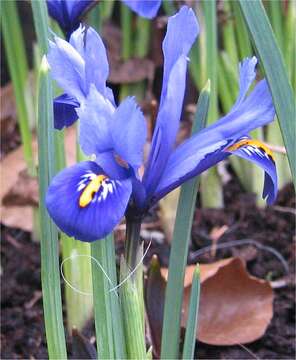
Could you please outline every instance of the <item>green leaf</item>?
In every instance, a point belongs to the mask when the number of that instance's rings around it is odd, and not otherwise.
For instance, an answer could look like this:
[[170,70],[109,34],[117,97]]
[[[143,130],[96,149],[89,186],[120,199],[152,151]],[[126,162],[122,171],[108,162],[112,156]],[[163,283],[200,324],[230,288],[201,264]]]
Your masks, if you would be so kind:
[[198,264],[197,264],[194,272],[191,290],[189,308],[187,322],[183,352],[183,359],[194,359],[194,353],[196,341],[197,322],[198,318],[199,301],[200,295],[200,269]]
[[260,0],[250,1],[239,0],[240,5],[246,22],[257,52],[266,75],[270,88],[281,129],[288,156],[290,166],[295,186],[296,184],[296,163],[295,140],[296,129],[295,128],[295,98],[290,84],[289,83],[281,52],[275,41],[275,37],[262,4]]
[[41,66],[40,71],[38,102],[38,149],[39,171],[39,196],[41,239],[40,243],[41,249],[41,275],[43,298],[44,318],[45,322],[47,345],[50,359],[67,359],[63,320],[60,281],[58,234],[57,228],[53,223],[48,214],[46,209],[45,200],[46,192],[50,182],[56,171],[55,152],[54,140],[52,96],[52,85],[48,74],[49,68],[46,60],[44,56]]
[[[181,188],[173,237],[170,255],[168,281],[166,290],[165,301],[161,351],[161,359],[179,359],[179,347],[180,325],[181,312],[183,292],[183,285],[186,263],[187,265],[188,248],[191,235],[191,229],[199,180],[195,178],[185,183]],[[210,93],[209,82],[200,95],[197,105],[197,109],[194,126],[192,132],[195,133],[205,126],[209,105]]]
[[19,127],[23,146],[24,156],[28,170],[31,175],[36,175],[32,146],[32,140],[29,117],[29,105],[26,101],[26,95],[29,90],[27,82],[28,82],[28,65],[27,63],[23,37],[16,5],[16,2],[12,0],[8,1],[1,1],[2,14],[1,19],[1,24],[5,49],[5,54],[7,59],[11,80],[12,80],[17,110]]

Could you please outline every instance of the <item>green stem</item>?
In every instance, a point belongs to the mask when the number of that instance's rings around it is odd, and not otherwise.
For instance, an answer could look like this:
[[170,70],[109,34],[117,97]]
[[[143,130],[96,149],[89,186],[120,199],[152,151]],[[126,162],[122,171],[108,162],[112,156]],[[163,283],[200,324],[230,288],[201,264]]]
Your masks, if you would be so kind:
[[26,98],[32,98],[26,95],[30,90],[28,87],[28,68],[22,33],[15,1],[6,1],[1,2],[1,7],[3,12],[1,17],[2,23],[3,38],[9,70],[13,86],[15,97],[18,116],[18,121],[25,159],[29,174],[32,176],[36,175],[36,171],[34,162],[32,146],[32,140],[29,117],[29,109],[26,103]]

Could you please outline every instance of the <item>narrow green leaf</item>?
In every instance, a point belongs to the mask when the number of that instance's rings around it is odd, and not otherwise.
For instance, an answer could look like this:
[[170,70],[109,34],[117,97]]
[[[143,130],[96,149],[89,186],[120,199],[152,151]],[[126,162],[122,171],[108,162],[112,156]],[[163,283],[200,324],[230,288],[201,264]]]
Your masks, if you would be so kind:
[[223,39],[224,50],[226,51],[234,64],[237,64],[239,59],[238,58],[237,44],[235,38],[234,24],[234,20],[230,4],[232,2],[229,0],[225,0],[223,3],[224,16],[226,17],[225,22],[222,27]]
[[[199,180],[195,178],[185,183],[181,188],[173,237],[170,254],[168,281],[166,290],[163,327],[162,335],[161,356],[162,359],[179,359],[179,347],[180,325],[181,312],[183,292],[183,285],[186,263],[187,265],[188,248],[191,235],[191,229]],[[210,91],[209,81],[207,85],[202,91],[198,100],[194,126],[193,127],[193,133],[197,132],[202,129],[205,125],[209,107]]]
[[[112,325],[114,342],[115,354],[117,359],[123,359],[127,358],[126,351],[124,331],[123,325],[123,321],[120,304],[119,296],[117,290],[113,290],[110,294],[110,304],[112,320]],[[114,235],[109,235],[109,241],[106,242],[107,263],[107,267],[108,275],[114,287],[117,285],[116,262],[116,257],[114,243]],[[109,291],[112,290],[109,285]]]
[[196,341],[196,335],[198,319],[199,300],[200,296],[200,269],[197,263],[193,276],[192,286],[191,288],[190,301],[188,315],[187,322],[183,352],[183,359],[194,359],[194,353]]
[[104,239],[91,243],[91,256],[98,261],[92,261],[92,269],[94,308],[96,336],[98,359],[114,359],[114,348],[112,327],[112,323],[110,299],[110,281],[109,275],[107,273],[107,248],[106,242],[110,241],[110,235]]
[[49,29],[49,23],[47,10],[46,1],[44,0],[40,0],[36,1],[32,1],[31,3],[33,12],[34,23],[39,47],[42,54],[46,54],[48,49]]
[[26,95],[29,91],[28,86],[28,67],[25,50],[23,37],[16,5],[16,2],[12,0],[10,1],[6,0],[1,2],[2,13],[1,16],[1,24],[5,49],[9,70],[13,86],[15,96],[17,111],[17,115],[23,147],[24,152],[24,156],[30,175],[36,175],[32,146],[32,139],[30,127],[29,111],[28,104],[26,104]]
[[48,72],[49,70],[47,62],[45,58],[43,58],[40,71],[38,102],[38,140],[39,178],[39,196],[41,239],[41,275],[43,298],[44,317],[45,323],[48,351],[50,359],[66,359],[67,357],[63,323],[59,263],[58,232],[56,227],[51,220],[46,210],[45,201],[46,192],[50,182],[56,171],[53,122],[52,91],[52,87]]
[[124,281],[120,287],[120,296],[122,307],[126,341],[127,359],[146,359],[146,348],[143,324],[143,308],[141,299],[142,295],[138,290],[136,281],[134,281],[131,277],[127,278],[131,272],[125,261],[122,257],[120,268],[121,273],[120,280]]
[[241,61],[243,58],[248,57],[252,55],[252,46],[250,41],[248,32],[238,1],[231,1],[230,3],[232,11],[233,11],[235,24],[236,40],[239,52],[239,60]]
[[289,83],[287,73],[285,69],[281,52],[276,43],[274,35],[263,6],[260,0],[250,1],[239,0],[240,5],[251,36],[265,72],[273,98],[274,104],[279,121],[284,141],[287,151],[290,166],[295,186],[296,182],[296,163],[295,140],[296,129],[295,128],[295,98],[291,87]]
[[[218,79],[217,75],[218,67],[218,57],[217,34],[217,23],[216,4],[216,0],[209,1],[203,0],[201,3],[204,14],[205,24],[205,30],[206,66],[206,75],[211,81],[211,96],[209,108],[208,122],[211,124],[217,120],[218,116],[218,108],[217,85]],[[201,176],[201,186],[202,190],[201,195],[202,207],[219,208],[223,207],[223,196],[221,180],[216,167],[210,169]]]

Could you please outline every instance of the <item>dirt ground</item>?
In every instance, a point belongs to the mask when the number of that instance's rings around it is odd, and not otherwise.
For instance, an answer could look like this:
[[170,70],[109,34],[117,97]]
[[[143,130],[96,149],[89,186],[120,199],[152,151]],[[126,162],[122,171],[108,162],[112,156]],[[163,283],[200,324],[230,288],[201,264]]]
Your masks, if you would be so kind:
[[[39,245],[31,241],[30,234],[19,230],[1,226],[2,238],[1,257],[2,261],[1,304],[2,310],[1,345],[1,359],[22,359],[27,358],[46,359],[47,355],[44,333],[40,279],[40,264]],[[257,241],[261,244],[272,247],[280,253],[288,264],[290,275],[294,273],[295,246],[294,242],[295,216],[289,211],[295,207],[295,195],[291,184],[280,192],[275,208],[257,209],[252,196],[243,192],[237,181],[233,180],[225,186],[225,210],[203,210],[196,208],[189,259],[191,263],[196,261],[205,262],[213,261],[208,253],[197,259],[194,258],[194,251],[210,244],[210,238],[209,233],[214,226],[228,225],[228,230],[218,242],[224,242],[243,239],[251,239]],[[275,290],[274,311],[274,317],[265,334],[261,339],[250,344],[224,347],[206,345],[201,343],[197,344],[196,356],[200,359],[293,359],[295,354],[295,293],[294,282],[288,281],[286,285]],[[259,277],[275,280],[281,278],[285,275],[282,265],[276,257],[266,251],[254,250],[254,245],[246,245],[225,250],[218,250],[215,259],[231,256],[249,257],[248,266],[250,273]],[[169,246],[164,242],[160,244],[153,241],[144,263],[148,263],[153,253],[158,254],[161,262],[164,267],[168,262]],[[92,325],[83,332],[89,338],[94,334]],[[122,241],[116,246],[119,254],[122,250]],[[155,220],[155,211],[147,221]]]

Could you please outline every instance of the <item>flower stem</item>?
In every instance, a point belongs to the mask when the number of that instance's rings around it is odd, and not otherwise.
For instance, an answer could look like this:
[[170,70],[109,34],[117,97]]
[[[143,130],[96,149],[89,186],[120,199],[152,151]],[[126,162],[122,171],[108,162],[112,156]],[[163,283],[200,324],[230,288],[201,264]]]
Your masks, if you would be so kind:
[[140,251],[140,238],[141,220],[135,219],[137,220],[131,220],[127,219],[126,228],[126,240],[125,257],[129,270],[133,270],[136,266],[139,259]]

